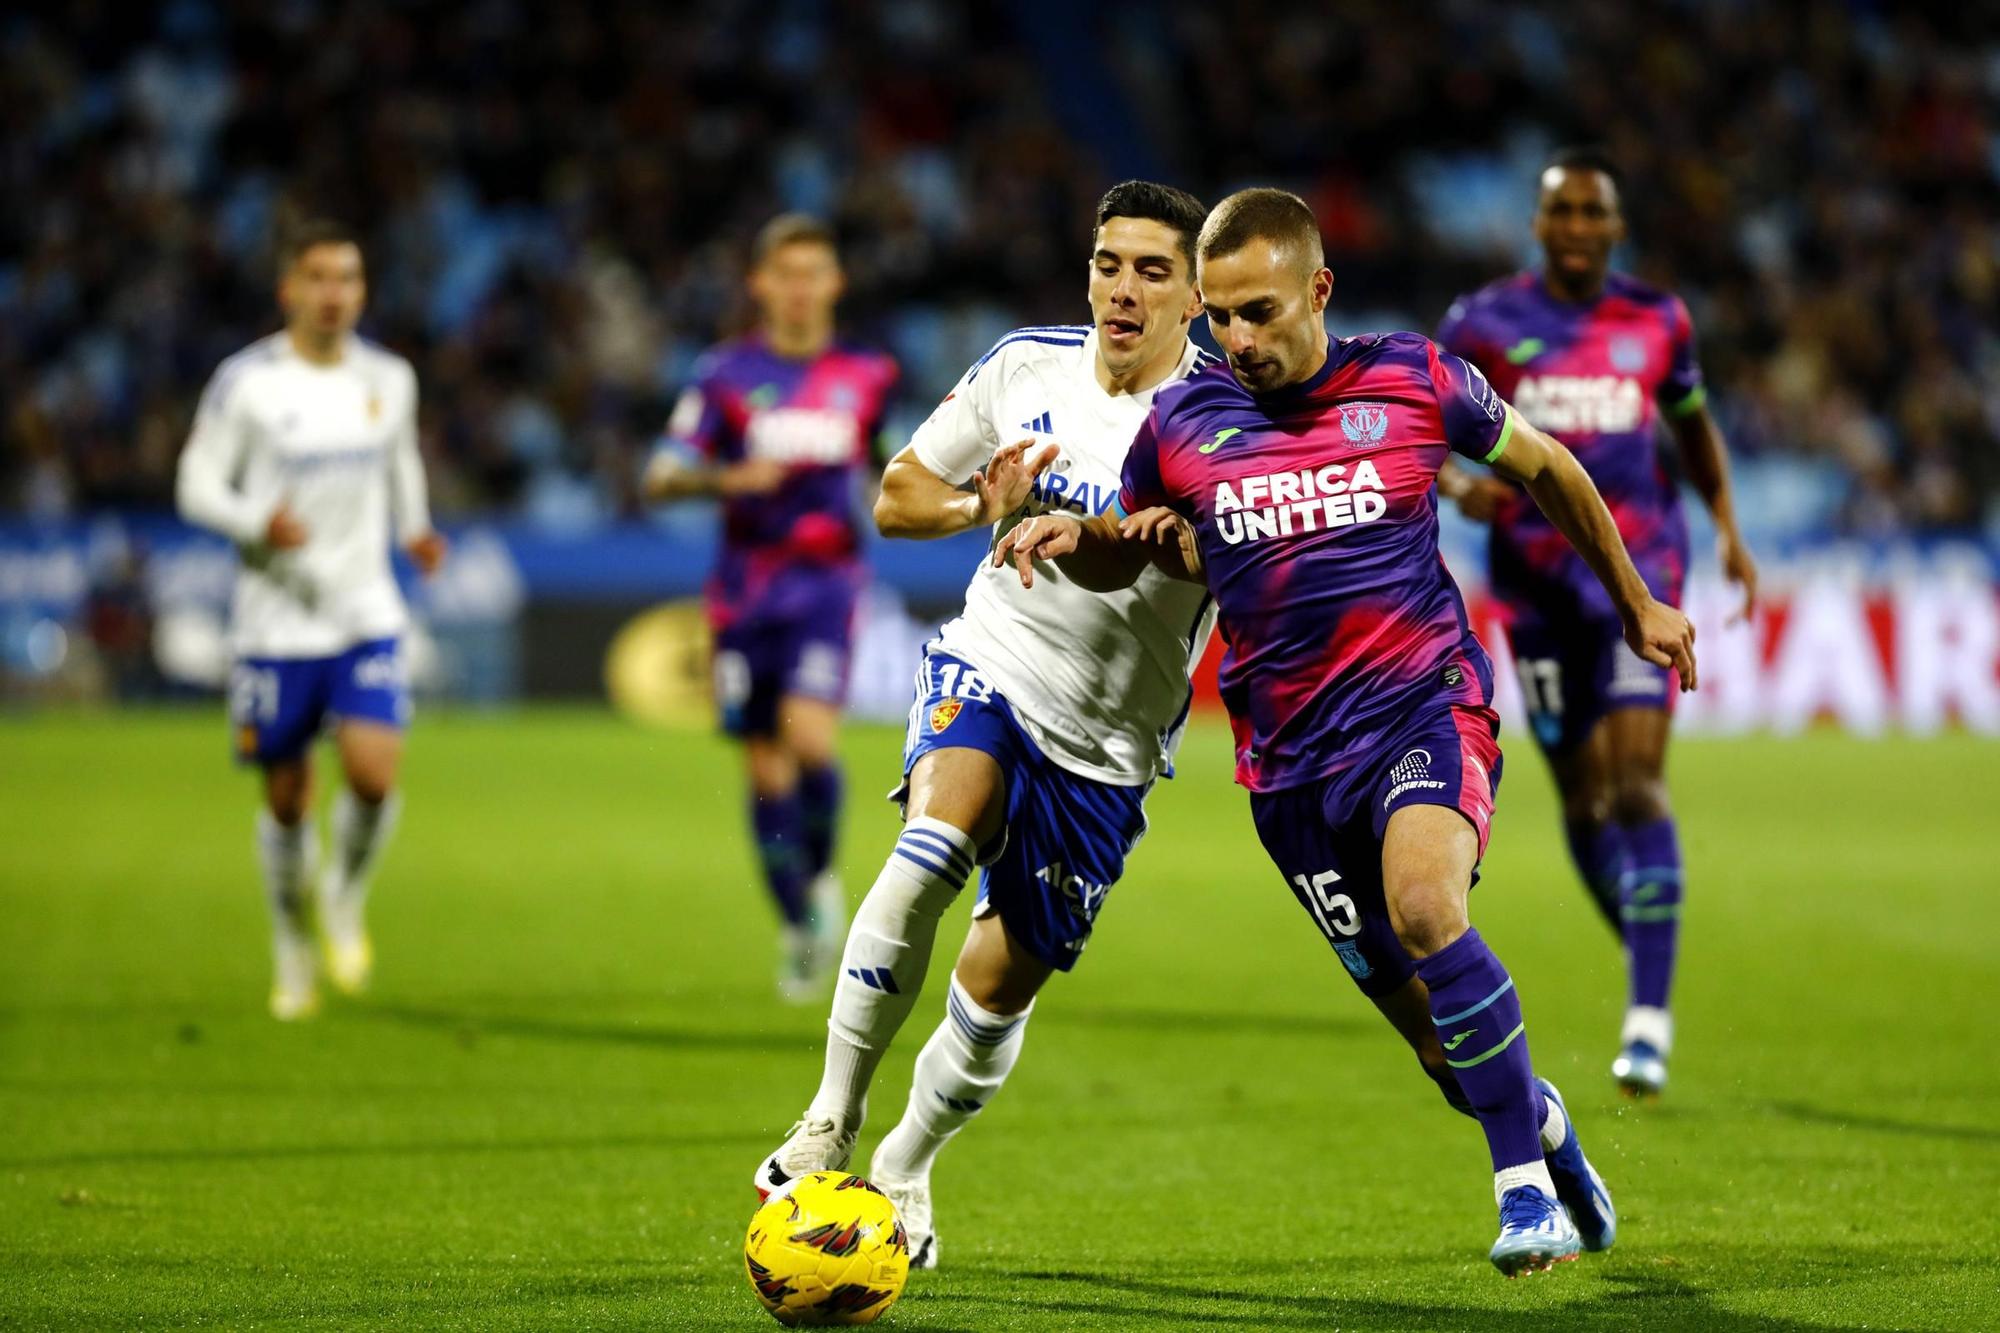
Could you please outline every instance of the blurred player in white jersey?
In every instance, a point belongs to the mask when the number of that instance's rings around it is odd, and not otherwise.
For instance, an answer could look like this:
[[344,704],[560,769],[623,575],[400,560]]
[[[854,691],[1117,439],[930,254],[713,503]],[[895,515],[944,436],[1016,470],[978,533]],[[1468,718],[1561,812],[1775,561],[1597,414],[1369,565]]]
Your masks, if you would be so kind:
[[[317,220],[298,227],[282,250],[279,296],[286,327],[222,362],[204,392],[178,471],[177,498],[181,515],[236,542],[244,564],[233,597],[229,705],[238,758],[262,769],[265,805],[257,817],[257,849],[275,924],[272,1014],[285,1021],[309,1016],[318,1008],[317,926],[329,977],[345,993],[365,988],[373,961],[362,912],[371,869],[397,818],[395,781],[410,709],[402,646],[407,614],[389,562],[392,536],[426,575],[443,561],[446,541],[431,528],[417,435],[415,374],[408,361],[354,335],[366,296],[363,256],[351,231]],[[346,781],[332,806],[332,852],[315,884],[318,851],[312,816],[311,744],[330,724]]]
[[[946,1016],[919,1055],[906,1115],[875,1151],[869,1175],[898,1205],[918,1268],[937,1263],[928,1178],[936,1153],[997,1091],[1015,1063],[1033,998],[1053,971],[1071,969],[1128,854],[1144,831],[1143,797],[1170,764],[1191,696],[1188,676],[1214,622],[1204,588],[1148,568],[1134,587],[1110,594],[1087,591],[1050,566],[1035,593],[983,561],[969,584],[965,609],[929,646],[919,670],[904,759],[904,830],[853,921],[837,978],[822,1085],[788,1141],[757,1167],[755,1187],[767,1196],[808,1171],[845,1167],[855,1144],[872,1075],[923,986],[938,922],[976,865],[985,867],[970,929],[950,982]],[[1098,208],[1088,290],[1095,325],[1024,328],[1004,336],[960,381],[887,468],[874,516],[885,536],[923,539],[993,524],[998,534],[1030,514],[1063,511],[1095,516],[1113,506],[1126,451],[1157,390],[1207,362],[1186,334],[1200,307],[1193,285],[1193,244],[1206,212],[1189,194],[1157,184],[1130,181],[1108,191]]]

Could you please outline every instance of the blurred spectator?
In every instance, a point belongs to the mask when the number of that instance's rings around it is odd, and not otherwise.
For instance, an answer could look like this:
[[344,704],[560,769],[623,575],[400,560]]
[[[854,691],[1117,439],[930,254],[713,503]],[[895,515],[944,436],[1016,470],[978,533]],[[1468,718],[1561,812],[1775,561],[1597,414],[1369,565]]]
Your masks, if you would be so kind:
[[218,360],[274,326],[270,237],[287,216],[331,211],[367,229],[374,336],[416,359],[437,508],[511,511],[555,524],[632,511],[631,476],[697,350],[736,320],[743,240],[774,210],[802,206],[834,217],[848,243],[850,324],[903,357],[919,413],[1001,327],[1083,318],[1078,249],[1096,193],[1118,176],[1154,169],[1210,198],[1252,180],[1292,185],[1320,210],[1336,272],[1336,323],[1432,326],[1450,295],[1524,261],[1536,167],[1557,142],[1601,138],[1627,165],[1637,270],[1688,294],[1724,420],[1740,450],[1817,457],[1850,479],[1837,520],[1860,534],[1963,528],[1992,520],[2000,487],[2000,39],[1978,8],[1687,0],[1615,5],[1437,3],[1013,6],[748,0],[702,5],[185,0],[144,7],[88,1],[0,19],[0,179],[15,207],[0,215],[0,495],[9,511],[51,517],[102,504],[162,504],[196,393]]

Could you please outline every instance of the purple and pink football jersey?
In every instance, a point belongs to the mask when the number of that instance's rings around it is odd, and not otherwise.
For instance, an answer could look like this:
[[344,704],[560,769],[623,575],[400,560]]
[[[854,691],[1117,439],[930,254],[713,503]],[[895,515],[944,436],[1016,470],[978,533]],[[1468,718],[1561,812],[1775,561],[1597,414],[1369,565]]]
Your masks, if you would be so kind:
[[754,335],[711,348],[696,367],[695,380],[677,404],[666,430],[669,443],[693,450],[712,465],[764,459],[785,465],[789,474],[775,493],[724,500],[722,551],[708,586],[709,615],[719,629],[742,622],[808,619],[818,610],[849,603],[860,572],[857,479],[868,468],[898,374],[895,362],[881,353],[838,345],[805,362],[780,356]]
[[1491,667],[1438,550],[1435,477],[1448,449],[1482,462],[1498,456],[1512,430],[1505,405],[1476,369],[1415,333],[1385,333],[1330,341],[1327,365],[1306,382],[1254,397],[1221,365],[1162,389],[1127,458],[1120,502],[1125,513],[1162,504],[1194,522],[1227,645],[1219,684],[1235,730],[1238,781],[1257,793],[1298,785],[1382,759],[1412,711],[1428,703],[1479,707],[1491,702]]
[[[1700,409],[1706,398],[1689,316],[1680,299],[1622,274],[1610,274],[1599,298],[1580,305],[1558,300],[1536,272],[1524,272],[1491,284],[1454,304],[1440,328],[1438,342],[1480,368],[1522,418],[1560,440],[1574,453],[1602,493],[1635,564],[1654,596],[1677,605],[1687,562],[1687,532],[1677,493],[1660,451],[1660,414],[1683,415]],[[1497,516],[1491,530],[1491,574],[1496,592],[1509,601],[1592,619],[1618,619],[1607,594],[1582,559],[1526,495],[1518,490]]]

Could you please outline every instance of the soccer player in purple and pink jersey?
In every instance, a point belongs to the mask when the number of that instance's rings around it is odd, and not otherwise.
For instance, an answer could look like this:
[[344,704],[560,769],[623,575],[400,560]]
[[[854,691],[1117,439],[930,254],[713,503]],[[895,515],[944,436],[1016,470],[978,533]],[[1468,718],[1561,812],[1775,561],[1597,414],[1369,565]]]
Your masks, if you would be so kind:
[[[1559,152],[1543,173],[1533,231],[1545,254],[1543,268],[1502,279],[1453,304],[1437,341],[1480,368],[1517,411],[1568,446],[1602,493],[1635,564],[1656,598],[1679,606],[1689,543],[1677,491],[1659,450],[1662,420],[1670,426],[1690,479],[1715,519],[1721,568],[1745,589],[1745,615],[1755,598],[1756,568],[1736,522],[1724,439],[1708,408],[1689,315],[1679,298],[1609,269],[1612,252],[1625,235],[1617,169],[1603,152],[1583,147]],[[1440,486],[1470,518],[1491,523],[1490,578],[1505,615],[1531,723],[1560,789],[1570,851],[1595,902],[1623,941],[1629,963],[1629,1001],[1613,1075],[1629,1095],[1657,1095],[1664,1086],[1673,1033],[1669,1008],[1683,890],[1681,853],[1663,771],[1674,695],[1668,672],[1643,661],[1627,648],[1616,610],[1584,562],[1518,486],[1455,466],[1441,475]]]
[[1032,584],[1034,560],[1063,557],[1070,577],[1113,587],[1165,549],[1212,590],[1228,645],[1220,685],[1236,731],[1238,780],[1251,790],[1253,816],[1268,853],[1357,982],[1406,1038],[1453,1105],[1478,1118],[1490,1148],[1501,1228],[1491,1260],[1510,1277],[1613,1243],[1616,1215],[1552,1084],[1533,1075],[1516,984],[1468,920],[1468,897],[1487,836],[1500,765],[1490,666],[1438,551],[1435,477],[1448,452],[1471,456],[1523,484],[1608,588],[1635,650],[1695,685],[1692,633],[1683,615],[1650,597],[1588,476],[1563,447],[1518,417],[1474,368],[1413,333],[1328,339],[1322,317],[1332,286],[1311,210],[1285,191],[1257,189],[1230,196],[1210,214],[1197,245],[1198,281],[1211,328],[1229,363],[1163,389],[1127,456],[1120,520],[1039,516],[1013,530],[995,549]]
[[842,786],[835,755],[838,718],[846,691],[853,617],[865,574],[861,557],[857,486],[870,467],[898,370],[888,356],[835,342],[834,313],[844,282],[833,233],[817,219],[791,213],[767,223],[754,244],[749,289],[761,317],[757,332],[709,351],[677,405],[644,484],[651,500],[719,497],[723,522],[722,550],[706,591],[715,644],[714,678],[724,729],[746,747],[753,831],[765,878],[784,922],[779,984],[788,999],[808,1001],[839,953],[845,926],[844,893],[831,868]]

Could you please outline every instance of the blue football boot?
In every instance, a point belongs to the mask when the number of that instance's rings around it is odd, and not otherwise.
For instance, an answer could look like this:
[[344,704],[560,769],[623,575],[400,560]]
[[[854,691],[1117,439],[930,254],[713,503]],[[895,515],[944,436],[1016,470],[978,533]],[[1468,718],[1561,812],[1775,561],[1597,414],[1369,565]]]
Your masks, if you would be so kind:
[[1612,1248],[1616,1233],[1615,1208],[1607,1187],[1582,1150],[1575,1125],[1557,1088],[1545,1078],[1537,1078],[1538,1085],[1547,1098],[1562,1110],[1566,1123],[1565,1139],[1555,1150],[1545,1153],[1545,1160],[1556,1188],[1559,1200],[1568,1211],[1585,1250],[1596,1252]]
[[1557,1263],[1576,1259],[1582,1246],[1578,1233],[1562,1204],[1533,1185],[1524,1185],[1505,1191],[1500,1204],[1501,1231],[1489,1254],[1494,1265],[1509,1278],[1549,1270]]
[[1612,1073],[1622,1092],[1631,1098],[1658,1098],[1667,1082],[1667,1069],[1665,1056],[1651,1043],[1635,1039],[1625,1043],[1612,1065]]

